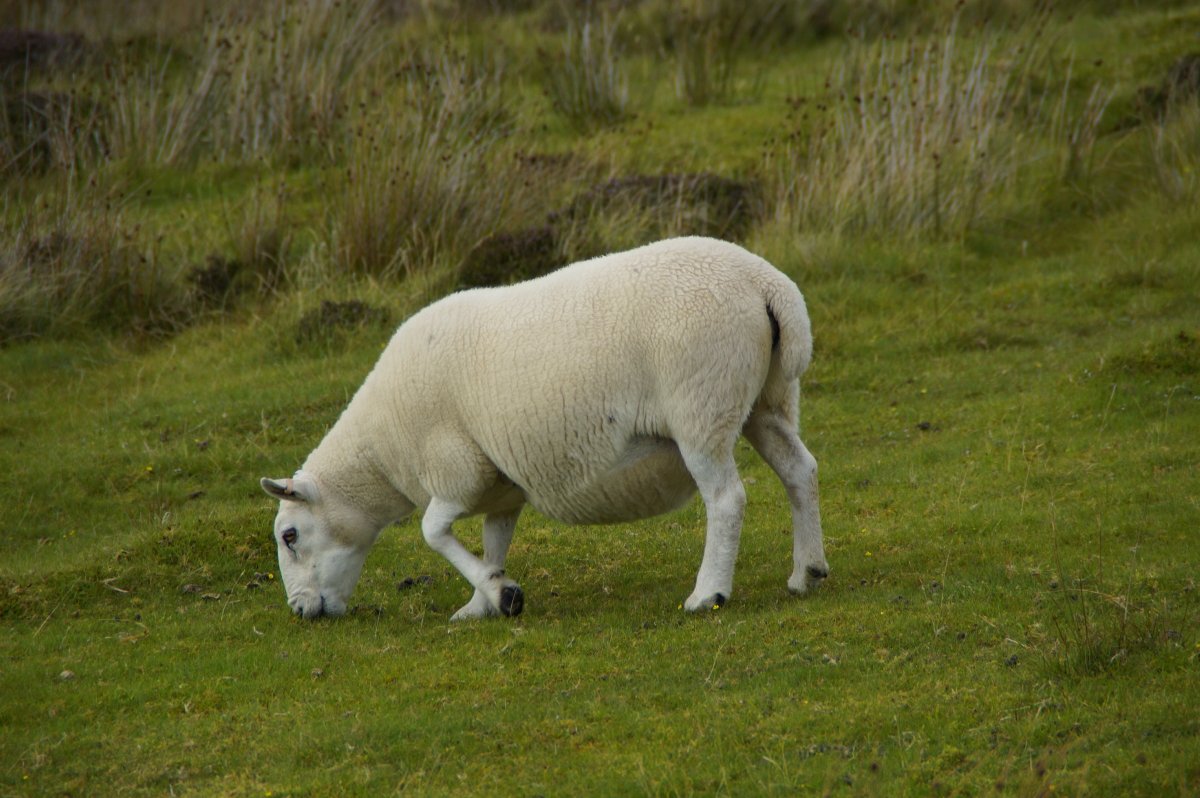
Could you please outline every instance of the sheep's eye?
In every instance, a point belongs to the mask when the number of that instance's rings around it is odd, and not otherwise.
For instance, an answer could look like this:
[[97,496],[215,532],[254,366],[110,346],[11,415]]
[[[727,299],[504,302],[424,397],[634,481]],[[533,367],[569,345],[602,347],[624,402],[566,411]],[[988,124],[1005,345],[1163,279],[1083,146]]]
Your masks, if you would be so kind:
[[294,545],[298,537],[297,532],[295,528],[289,528],[282,534],[281,539],[288,548],[294,550]]

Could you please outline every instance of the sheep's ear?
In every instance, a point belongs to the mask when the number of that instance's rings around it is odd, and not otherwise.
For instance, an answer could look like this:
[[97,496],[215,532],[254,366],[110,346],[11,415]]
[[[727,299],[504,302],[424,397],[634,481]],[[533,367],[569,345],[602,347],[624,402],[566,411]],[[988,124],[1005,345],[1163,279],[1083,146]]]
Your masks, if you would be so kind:
[[276,480],[264,477],[260,480],[260,484],[265,492],[269,495],[280,500],[306,502],[307,498],[293,479]]

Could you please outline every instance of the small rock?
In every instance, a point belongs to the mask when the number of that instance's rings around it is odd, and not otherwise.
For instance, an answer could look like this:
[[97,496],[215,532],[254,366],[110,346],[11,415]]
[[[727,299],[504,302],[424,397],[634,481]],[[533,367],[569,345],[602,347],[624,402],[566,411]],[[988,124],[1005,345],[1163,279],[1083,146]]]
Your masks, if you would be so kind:
[[258,589],[264,584],[273,580],[273,574],[265,572],[255,572],[252,576],[250,581],[245,585],[246,589]]
[[1005,660],[1005,665],[1009,667],[1013,667],[1017,665],[1019,660],[1017,655],[1013,654]]
[[63,681],[67,681],[72,680],[76,678],[76,673],[68,669],[63,671],[58,675],[59,680]]
[[416,577],[407,577],[396,584],[398,591],[405,591],[419,585],[424,586],[432,583],[432,577],[427,574]]

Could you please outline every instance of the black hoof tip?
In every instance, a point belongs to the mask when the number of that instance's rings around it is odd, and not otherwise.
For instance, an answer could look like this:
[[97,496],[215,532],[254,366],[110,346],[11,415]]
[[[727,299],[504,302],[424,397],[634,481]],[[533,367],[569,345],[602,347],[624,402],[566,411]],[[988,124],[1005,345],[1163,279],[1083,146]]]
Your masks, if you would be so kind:
[[806,567],[806,573],[809,578],[816,579],[825,579],[828,575],[828,570],[817,566],[811,566]]
[[502,614],[507,617],[514,617],[520,615],[523,609],[523,592],[519,586],[503,586],[500,596],[500,610]]
[[713,599],[713,608],[718,609],[724,606],[727,600],[726,596],[718,592]]

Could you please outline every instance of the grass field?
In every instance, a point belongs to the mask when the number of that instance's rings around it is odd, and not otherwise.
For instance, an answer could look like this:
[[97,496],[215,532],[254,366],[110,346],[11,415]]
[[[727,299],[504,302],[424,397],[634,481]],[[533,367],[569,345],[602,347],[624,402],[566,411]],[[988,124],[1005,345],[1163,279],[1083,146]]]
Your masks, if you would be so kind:
[[[1059,795],[1197,795],[1200,791],[1200,65],[1200,12],[1188,4],[980,4],[828,3],[807,16],[772,0],[677,4],[647,0],[611,8],[532,3],[502,14],[486,2],[346,5],[265,3],[249,17],[195,1],[105,14],[106,5],[0,4],[0,26],[84,34],[0,66],[0,658],[0,795]],[[526,511],[507,566],[527,594],[520,618],[450,625],[470,586],[423,543],[416,520],[386,531],[369,558],[347,617],[305,623],[287,612],[270,532],[275,508],[256,481],[294,470],[343,408],[400,320],[454,287],[526,277],[571,259],[689,231],[731,237],[770,259],[805,292],[817,344],[802,396],[802,436],[819,461],[829,580],[812,596],[789,596],[791,525],[782,488],[745,442],[736,452],[749,497],[733,600],[710,615],[682,613],[703,548],[703,505],[637,524],[572,529]],[[459,524],[463,541],[479,545],[479,520]]]

